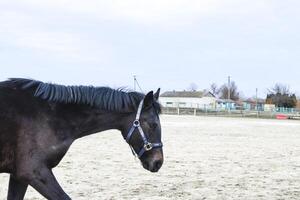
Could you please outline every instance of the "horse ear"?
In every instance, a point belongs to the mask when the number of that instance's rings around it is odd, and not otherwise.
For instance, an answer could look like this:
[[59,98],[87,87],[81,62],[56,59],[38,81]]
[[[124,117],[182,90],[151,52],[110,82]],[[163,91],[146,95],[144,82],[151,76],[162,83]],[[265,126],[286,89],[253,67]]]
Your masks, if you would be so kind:
[[151,91],[147,94],[146,95],[144,99],[144,106],[147,107],[152,105],[154,101],[153,91]]
[[159,89],[155,92],[157,93],[154,93],[154,100],[157,101],[158,101],[158,100],[160,93],[160,88],[157,88]]

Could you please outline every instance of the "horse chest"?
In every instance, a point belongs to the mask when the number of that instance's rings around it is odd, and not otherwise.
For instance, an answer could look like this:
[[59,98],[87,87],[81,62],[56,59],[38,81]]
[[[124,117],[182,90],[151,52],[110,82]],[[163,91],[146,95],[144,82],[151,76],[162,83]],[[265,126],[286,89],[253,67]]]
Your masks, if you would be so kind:
[[46,154],[47,156],[47,160],[49,165],[53,167],[54,167],[59,164],[59,163],[65,155],[67,152],[69,148],[72,143],[72,141],[65,141],[63,142],[51,145],[49,147]]

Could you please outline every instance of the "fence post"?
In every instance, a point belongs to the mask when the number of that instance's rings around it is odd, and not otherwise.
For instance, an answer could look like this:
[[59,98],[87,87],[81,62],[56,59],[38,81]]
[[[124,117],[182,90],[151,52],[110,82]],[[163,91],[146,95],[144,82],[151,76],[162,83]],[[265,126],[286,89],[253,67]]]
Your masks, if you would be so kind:
[[177,110],[177,114],[180,115],[180,108],[178,106]]
[[194,108],[194,116],[196,116],[196,108]]

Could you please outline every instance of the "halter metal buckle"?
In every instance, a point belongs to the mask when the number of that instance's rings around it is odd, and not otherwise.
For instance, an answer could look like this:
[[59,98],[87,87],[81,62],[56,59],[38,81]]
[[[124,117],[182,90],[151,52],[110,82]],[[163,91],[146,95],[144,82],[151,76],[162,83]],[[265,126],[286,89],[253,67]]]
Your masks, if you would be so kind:
[[144,148],[146,151],[150,151],[153,147],[153,144],[149,142],[148,141],[145,145],[144,143]]

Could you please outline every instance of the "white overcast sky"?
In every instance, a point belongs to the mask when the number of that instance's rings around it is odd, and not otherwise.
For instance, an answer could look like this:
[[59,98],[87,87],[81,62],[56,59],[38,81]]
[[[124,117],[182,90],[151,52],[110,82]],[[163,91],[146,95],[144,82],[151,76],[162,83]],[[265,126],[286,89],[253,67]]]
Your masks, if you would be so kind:
[[227,81],[229,74],[244,94],[250,97],[255,94],[255,88],[258,88],[260,97],[264,97],[267,89],[279,82],[290,86],[291,90],[300,94],[300,0],[294,0],[112,0],[25,0],[21,1],[9,0],[0,0],[0,79],[4,80],[10,77],[23,77],[64,84],[85,84],[90,85],[118,87],[124,86],[133,87],[133,75],[137,75],[139,81],[144,91],[153,90],[161,86],[163,91],[187,89],[191,83],[197,84],[199,89],[204,89],[214,82],[220,85]]

